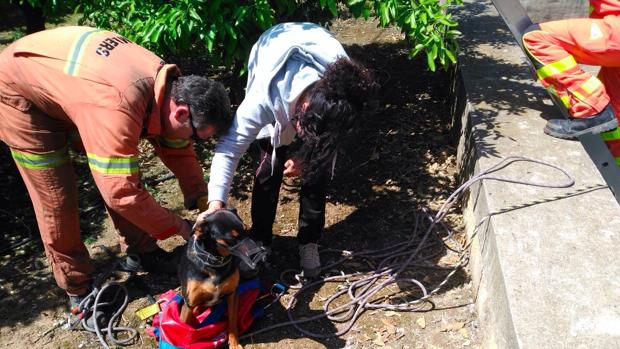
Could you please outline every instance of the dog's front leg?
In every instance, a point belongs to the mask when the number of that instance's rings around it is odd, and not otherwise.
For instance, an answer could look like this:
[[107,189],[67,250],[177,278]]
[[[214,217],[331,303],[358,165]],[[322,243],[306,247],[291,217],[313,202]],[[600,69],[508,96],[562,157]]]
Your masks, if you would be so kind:
[[228,341],[230,349],[243,349],[242,345],[238,342],[238,325],[237,321],[238,309],[238,301],[237,292],[235,291],[227,297],[228,307]]
[[196,319],[193,313],[193,309],[186,305],[186,304],[182,304],[181,311],[179,317],[180,317],[180,321],[191,326],[194,326],[196,322]]

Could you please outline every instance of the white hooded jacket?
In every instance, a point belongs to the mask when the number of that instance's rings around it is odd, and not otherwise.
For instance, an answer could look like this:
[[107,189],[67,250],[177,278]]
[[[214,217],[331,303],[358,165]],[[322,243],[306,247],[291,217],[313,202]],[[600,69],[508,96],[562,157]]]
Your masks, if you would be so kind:
[[325,29],[313,23],[281,23],[267,30],[254,45],[251,51],[248,63],[248,78],[246,88],[246,96],[237,111],[231,128],[220,140],[217,145],[210,170],[210,179],[208,187],[209,201],[227,201],[233,176],[240,158],[247,150],[250,144],[257,138],[270,138],[274,151],[272,156],[275,157],[275,149],[283,145],[289,145],[294,139],[297,131],[290,121],[295,112],[297,101],[305,89],[320,79],[327,65],[342,57],[348,57],[341,44]]

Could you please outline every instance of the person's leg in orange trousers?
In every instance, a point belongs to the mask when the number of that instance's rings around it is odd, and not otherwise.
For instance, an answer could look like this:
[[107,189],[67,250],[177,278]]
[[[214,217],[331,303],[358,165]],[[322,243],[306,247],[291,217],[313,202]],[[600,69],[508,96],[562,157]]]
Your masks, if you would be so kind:
[[81,239],[79,222],[76,179],[66,147],[69,126],[46,116],[25,100],[13,95],[12,106],[0,102],[0,139],[9,146],[32,201],[42,241],[57,284],[70,295],[80,295],[88,291],[91,286],[93,269],[87,249]]
[[618,125],[610,104],[610,98],[603,83],[596,77],[584,71],[578,64],[598,65],[604,67],[620,67],[620,38],[617,34],[620,30],[620,17],[610,16],[603,19],[573,19],[543,23],[529,28],[523,38],[524,45],[537,70],[537,75],[544,86],[561,99],[571,116],[577,121],[557,120],[571,127],[577,124],[577,135],[584,127],[601,132],[613,129]]

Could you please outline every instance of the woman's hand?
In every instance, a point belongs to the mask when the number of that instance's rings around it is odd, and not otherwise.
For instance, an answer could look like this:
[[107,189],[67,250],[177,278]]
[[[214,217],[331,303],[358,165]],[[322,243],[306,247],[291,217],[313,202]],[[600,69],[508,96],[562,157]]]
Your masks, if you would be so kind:
[[205,211],[200,213],[196,219],[196,221],[192,227],[192,231],[196,230],[196,228],[202,225],[206,221],[206,217],[212,213],[224,208],[225,208],[225,204],[223,202],[219,201],[212,201],[208,203],[208,207]]
[[284,165],[284,170],[283,172],[284,176],[289,177],[298,177],[301,175],[303,168],[303,163],[301,159],[297,158],[291,158],[286,161]]

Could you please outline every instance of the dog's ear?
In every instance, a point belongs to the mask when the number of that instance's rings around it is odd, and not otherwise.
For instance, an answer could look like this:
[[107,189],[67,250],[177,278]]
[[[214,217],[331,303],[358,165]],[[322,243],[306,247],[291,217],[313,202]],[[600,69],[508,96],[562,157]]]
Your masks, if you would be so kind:
[[242,220],[237,211],[236,208],[233,207],[226,209],[235,215],[236,219],[234,223],[237,227],[232,230],[234,230],[236,234],[235,236],[241,235],[246,230],[245,225]]
[[201,224],[194,229],[193,234],[197,239],[200,238],[203,233],[203,231],[206,227],[206,224]]

